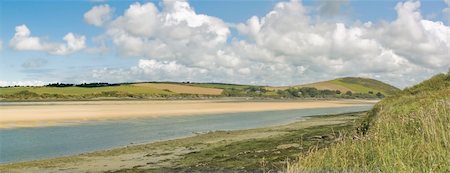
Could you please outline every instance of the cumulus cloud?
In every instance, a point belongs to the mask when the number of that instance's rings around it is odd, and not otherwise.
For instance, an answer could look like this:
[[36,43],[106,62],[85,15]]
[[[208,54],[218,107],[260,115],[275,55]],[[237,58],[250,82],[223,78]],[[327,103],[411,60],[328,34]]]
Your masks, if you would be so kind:
[[122,54],[132,56],[144,56],[150,58],[164,60],[176,60],[183,63],[194,64],[198,66],[206,66],[212,64],[204,64],[207,58],[212,58],[221,47],[225,45],[230,33],[229,29],[221,19],[196,13],[186,1],[164,1],[162,11],[159,11],[152,2],[144,4],[137,3],[130,5],[123,15],[112,21],[110,26],[107,30],[107,34],[111,37],[114,44],[118,47]]
[[45,41],[38,37],[31,36],[31,32],[26,25],[20,25],[15,27],[15,32],[16,30],[14,37],[10,40],[9,44],[13,49],[21,51],[44,51],[50,54],[59,55],[66,55],[74,53],[85,48],[86,47],[85,42],[85,36],[78,36],[72,33],[65,35],[63,39],[66,43],[65,44],[61,43],[53,43]]
[[[320,76],[327,73],[329,77],[338,76],[379,76],[383,79],[401,86],[413,83],[403,78],[410,78],[421,80],[431,73],[446,71],[450,66],[449,51],[450,47],[448,43],[450,38],[449,27],[440,22],[424,20],[419,12],[420,2],[409,2],[397,3],[396,9],[398,16],[394,22],[374,24],[370,23],[346,25],[342,23],[319,22],[313,23],[308,21],[308,17],[295,17],[304,15],[304,10],[298,9],[290,12],[276,7],[264,17],[260,19],[253,17],[245,23],[238,25],[238,30],[243,34],[254,40],[258,50],[266,50],[274,54],[273,58],[278,58],[290,65],[309,65],[308,72]],[[278,3],[280,7],[290,6],[297,7],[302,4],[296,1]],[[275,16],[282,16],[286,22],[282,23]],[[306,25],[297,26],[306,21]],[[293,21],[288,21],[289,17]]]
[[105,4],[106,5],[101,5],[95,6],[90,10],[84,14],[84,19],[86,22],[95,26],[101,26],[106,22],[110,20],[112,15],[113,10],[109,5]]
[[390,22],[359,22],[348,24],[317,20],[311,20],[306,9],[300,1],[278,2],[272,10],[262,17],[254,16],[244,22],[233,25],[244,38],[233,38],[230,34],[230,27],[219,18],[196,13],[187,1],[163,1],[160,11],[152,2],[143,4],[133,3],[123,14],[109,22],[106,28],[106,34],[123,55],[141,58],[136,66],[129,69],[102,69],[94,73],[97,78],[106,77],[112,73],[117,77],[123,79],[132,76],[140,80],[169,80],[182,81],[188,80],[280,85],[304,83],[344,76],[360,76],[377,78],[401,86],[406,86],[420,81],[435,73],[447,71],[450,66],[449,52],[450,48],[450,28],[441,22],[422,19],[419,9],[421,4],[417,1],[399,2],[396,6],[397,18]]

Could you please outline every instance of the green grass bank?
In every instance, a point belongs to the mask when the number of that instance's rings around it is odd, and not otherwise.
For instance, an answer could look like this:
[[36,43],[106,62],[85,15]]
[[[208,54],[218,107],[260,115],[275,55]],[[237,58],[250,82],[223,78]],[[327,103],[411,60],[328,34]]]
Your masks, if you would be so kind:
[[345,140],[340,141],[328,147],[305,154],[300,157],[299,161],[294,162],[287,167],[287,172],[326,172],[330,171],[337,172],[450,172],[450,71],[446,74],[439,74],[415,86],[406,89],[399,93],[384,99],[374,106],[369,115],[367,121],[360,126],[359,130],[348,134]]

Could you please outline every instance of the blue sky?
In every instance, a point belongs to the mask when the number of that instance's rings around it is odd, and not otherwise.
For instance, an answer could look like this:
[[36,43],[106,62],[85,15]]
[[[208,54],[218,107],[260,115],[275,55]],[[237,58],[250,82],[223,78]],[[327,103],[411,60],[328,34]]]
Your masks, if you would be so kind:
[[[2,0],[0,4],[0,39],[2,43],[2,48],[0,52],[0,80],[4,85],[13,84],[38,84],[48,82],[90,82],[102,80],[106,82],[117,82],[167,80],[183,81],[187,79],[200,82],[223,82],[283,85],[321,80],[342,76],[363,76],[377,78],[402,87],[416,83],[434,73],[445,71],[448,67],[445,53],[436,55],[437,60],[430,63],[422,61],[425,57],[408,57],[404,50],[394,45],[384,45],[386,41],[371,36],[384,50],[392,50],[396,55],[392,57],[399,56],[411,63],[411,73],[427,73],[410,81],[403,79],[409,75],[404,72],[398,72],[399,75],[392,75],[392,69],[359,70],[340,72],[334,72],[333,68],[347,65],[345,57],[337,57],[341,64],[331,64],[323,69],[315,64],[318,57],[329,56],[329,62],[335,59],[333,55],[328,54],[309,59],[312,55],[308,55],[297,52],[292,53],[280,50],[272,50],[269,44],[263,43],[258,43],[257,39],[243,31],[248,20],[253,16],[257,16],[260,22],[269,13],[276,10],[277,4],[293,5],[286,1],[265,0],[261,1],[254,0],[248,1],[225,1],[201,0],[188,2],[190,9],[197,14],[203,14],[220,20],[230,32],[226,37],[226,43],[219,43],[217,47],[211,48],[212,54],[200,54],[196,52],[183,52],[175,56],[160,56],[156,53],[148,53],[144,51],[137,53],[124,51],[122,44],[113,42],[117,35],[112,35],[107,32],[115,28],[108,26],[99,27],[90,24],[83,15],[94,7],[106,4],[112,9],[109,22],[113,23],[119,17],[133,4],[137,2],[141,5],[149,3],[154,4],[162,15],[168,15],[163,12],[167,5],[158,1],[14,1]],[[320,27],[324,24],[331,26],[319,30],[327,30],[331,33],[337,30],[336,23],[343,23],[347,29],[359,27],[368,22],[379,26],[374,30],[382,32],[383,23],[394,23],[399,15],[396,5],[413,1],[337,1],[337,11],[333,11],[333,1],[318,1],[306,0],[299,3],[305,11],[293,11],[303,14],[309,18],[308,23],[310,27]],[[69,33],[85,37],[85,47],[62,54],[49,53],[51,50],[19,49],[10,43],[16,32],[15,27],[25,25],[31,32],[31,37],[38,37],[43,42],[51,43],[55,45],[64,44],[63,38]],[[303,69],[299,71],[291,70],[286,72],[293,76],[299,76],[298,79],[280,78],[268,75],[267,80],[254,67],[221,65],[220,57],[211,59],[211,55],[223,56],[216,52],[225,52],[227,61],[232,59],[243,63],[261,64],[261,68],[276,69],[272,66],[285,66],[294,69]],[[441,22],[443,26],[448,28],[448,19],[445,10],[448,6],[445,1],[434,0],[420,2],[419,12],[422,20],[428,20],[434,22]],[[266,50],[272,55],[267,58],[278,61],[256,59],[250,55],[238,53],[243,51],[234,49],[240,40],[251,46],[256,46],[260,50]],[[169,45],[169,50],[175,52],[179,49],[178,45],[170,47],[170,38],[135,36],[143,40],[166,40],[160,44]],[[171,62],[179,66],[176,70],[185,75],[174,75],[165,74],[166,67]],[[99,46],[95,40],[101,40],[109,50],[100,53],[89,50]],[[135,71],[150,62],[157,65],[159,69]],[[306,33],[294,25],[284,24],[290,32]],[[98,77],[107,74],[118,75],[119,77]],[[180,23],[172,28],[182,28]],[[187,40],[191,43],[195,37],[193,36]],[[329,4],[330,9],[321,9]],[[183,69],[193,73],[182,73]],[[263,38],[264,34],[260,32],[259,38]],[[424,63],[423,67],[416,62]],[[274,27],[267,24],[266,28]],[[182,19],[187,21],[196,19]],[[189,57],[194,54],[198,57]],[[224,71],[215,71],[220,68]],[[272,33],[266,33],[268,37]],[[236,26],[242,24],[241,28]],[[203,47],[193,47],[199,49]]]

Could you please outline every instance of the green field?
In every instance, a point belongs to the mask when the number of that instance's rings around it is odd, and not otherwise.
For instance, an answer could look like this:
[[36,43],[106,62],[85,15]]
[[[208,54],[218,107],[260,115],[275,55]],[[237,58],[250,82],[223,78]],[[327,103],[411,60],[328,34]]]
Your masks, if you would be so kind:
[[72,87],[18,87],[4,88],[0,88],[0,94],[13,94],[22,91],[28,91],[33,92],[39,94],[43,94],[45,93],[50,94],[73,95],[78,96],[76,95],[94,94],[104,92],[118,91],[119,92],[126,92],[134,94],[147,94],[151,95],[160,94],[172,94],[172,92],[163,90],[146,87],[140,87],[129,85],[122,85],[120,86],[116,86],[98,87],[94,88]]
[[367,93],[370,91],[374,92],[374,93],[378,92],[382,93],[386,95],[391,95],[398,91],[399,91],[399,89],[388,84],[372,79],[364,78],[349,77],[345,78],[339,78],[328,82],[342,86],[348,88],[353,92],[362,93]]
[[315,151],[303,156],[299,161],[288,167],[289,172],[318,172],[328,170],[333,170],[345,172],[450,172],[450,71],[449,73],[436,75],[432,78],[385,99],[375,105],[366,123],[361,125],[358,132],[348,135],[349,137],[345,140],[325,149]]
[[[247,85],[216,83],[192,83],[160,82],[126,83],[113,86],[98,86],[94,87],[72,86],[55,86],[29,87],[18,86],[14,87],[0,87],[0,100],[12,101],[29,100],[79,100],[102,99],[141,99],[182,98],[235,97],[283,98],[293,99],[302,98],[342,98],[377,99],[382,98],[386,95],[390,95],[398,91],[398,89],[382,82],[370,79],[360,78],[340,78],[335,80],[327,81],[304,85],[294,86],[294,88],[311,87],[318,89],[307,93],[302,91],[303,95],[298,95],[299,91],[291,90],[291,87],[274,87]],[[356,94],[346,94],[345,91],[352,91]],[[342,93],[335,93],[338,89]],[[382,93],[382,96],[377,95],[378,92]]]
[[253,85],[247,85],[231,84],[215,83],[192,83],[187,85],[202,87],[213,88],[224,89],[235,88],[240,89],[252,86]]
[[266,87],[270,90],[284,90],[290,88],[294,88],[311,87],[324,90],[338,90],[344,93],[348,91],[355,93],[360,93],[365,94],[369,93],[369,91],[375,94],[379,92],[386,96],[391,95],[401,90],[393,86],[380,81],[368,78],[352,77],[346,77],[344,78],[338,78],[333,80],[323,81],[313,83],[297,85],[290,86],[274,87]]

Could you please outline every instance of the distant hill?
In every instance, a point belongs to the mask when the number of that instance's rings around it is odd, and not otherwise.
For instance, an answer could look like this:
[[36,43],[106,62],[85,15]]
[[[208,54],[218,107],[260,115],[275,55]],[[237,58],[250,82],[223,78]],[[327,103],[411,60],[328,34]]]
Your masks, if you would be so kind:
[[[120,83],[113,84],[105,83],[71,84],[56,83],[40,87],[26,87],[22,86],[4,87],[0,87],[0,100],[79,100],[102,99],[147,99],[176,98],[217,97],[260,97],[283,98],[348,98],[373,99],[382,98],[399,90],[392,86],[376,80],[364,78],[353,78],[349,77],[309,84],[286,87],[274,87],[249,85],[218,83],[202,83],[180,82],[154,82]],[[346,91],[353,91],[348,95]],[[304,87],[311,87],[317,89],[306,88]]]
[[375,93],[379,92],[385,95],[391,95],[396,92],[401,90],[393,86],[377,80],[368,78],[354,77],[346,77],[344,78],[339,78],[332,80],[318,82],[314,83],[298,85],[291,86],[275,87],[268,87],[269,89],[282,90],[286,89],[290,87],[299,87],[297,88],[306,87],[311,87],[316,88],[322,90],[328,89],[329,90],[338,90],[344,92],[350,91],[354,93],[367,93],[371,91]]

